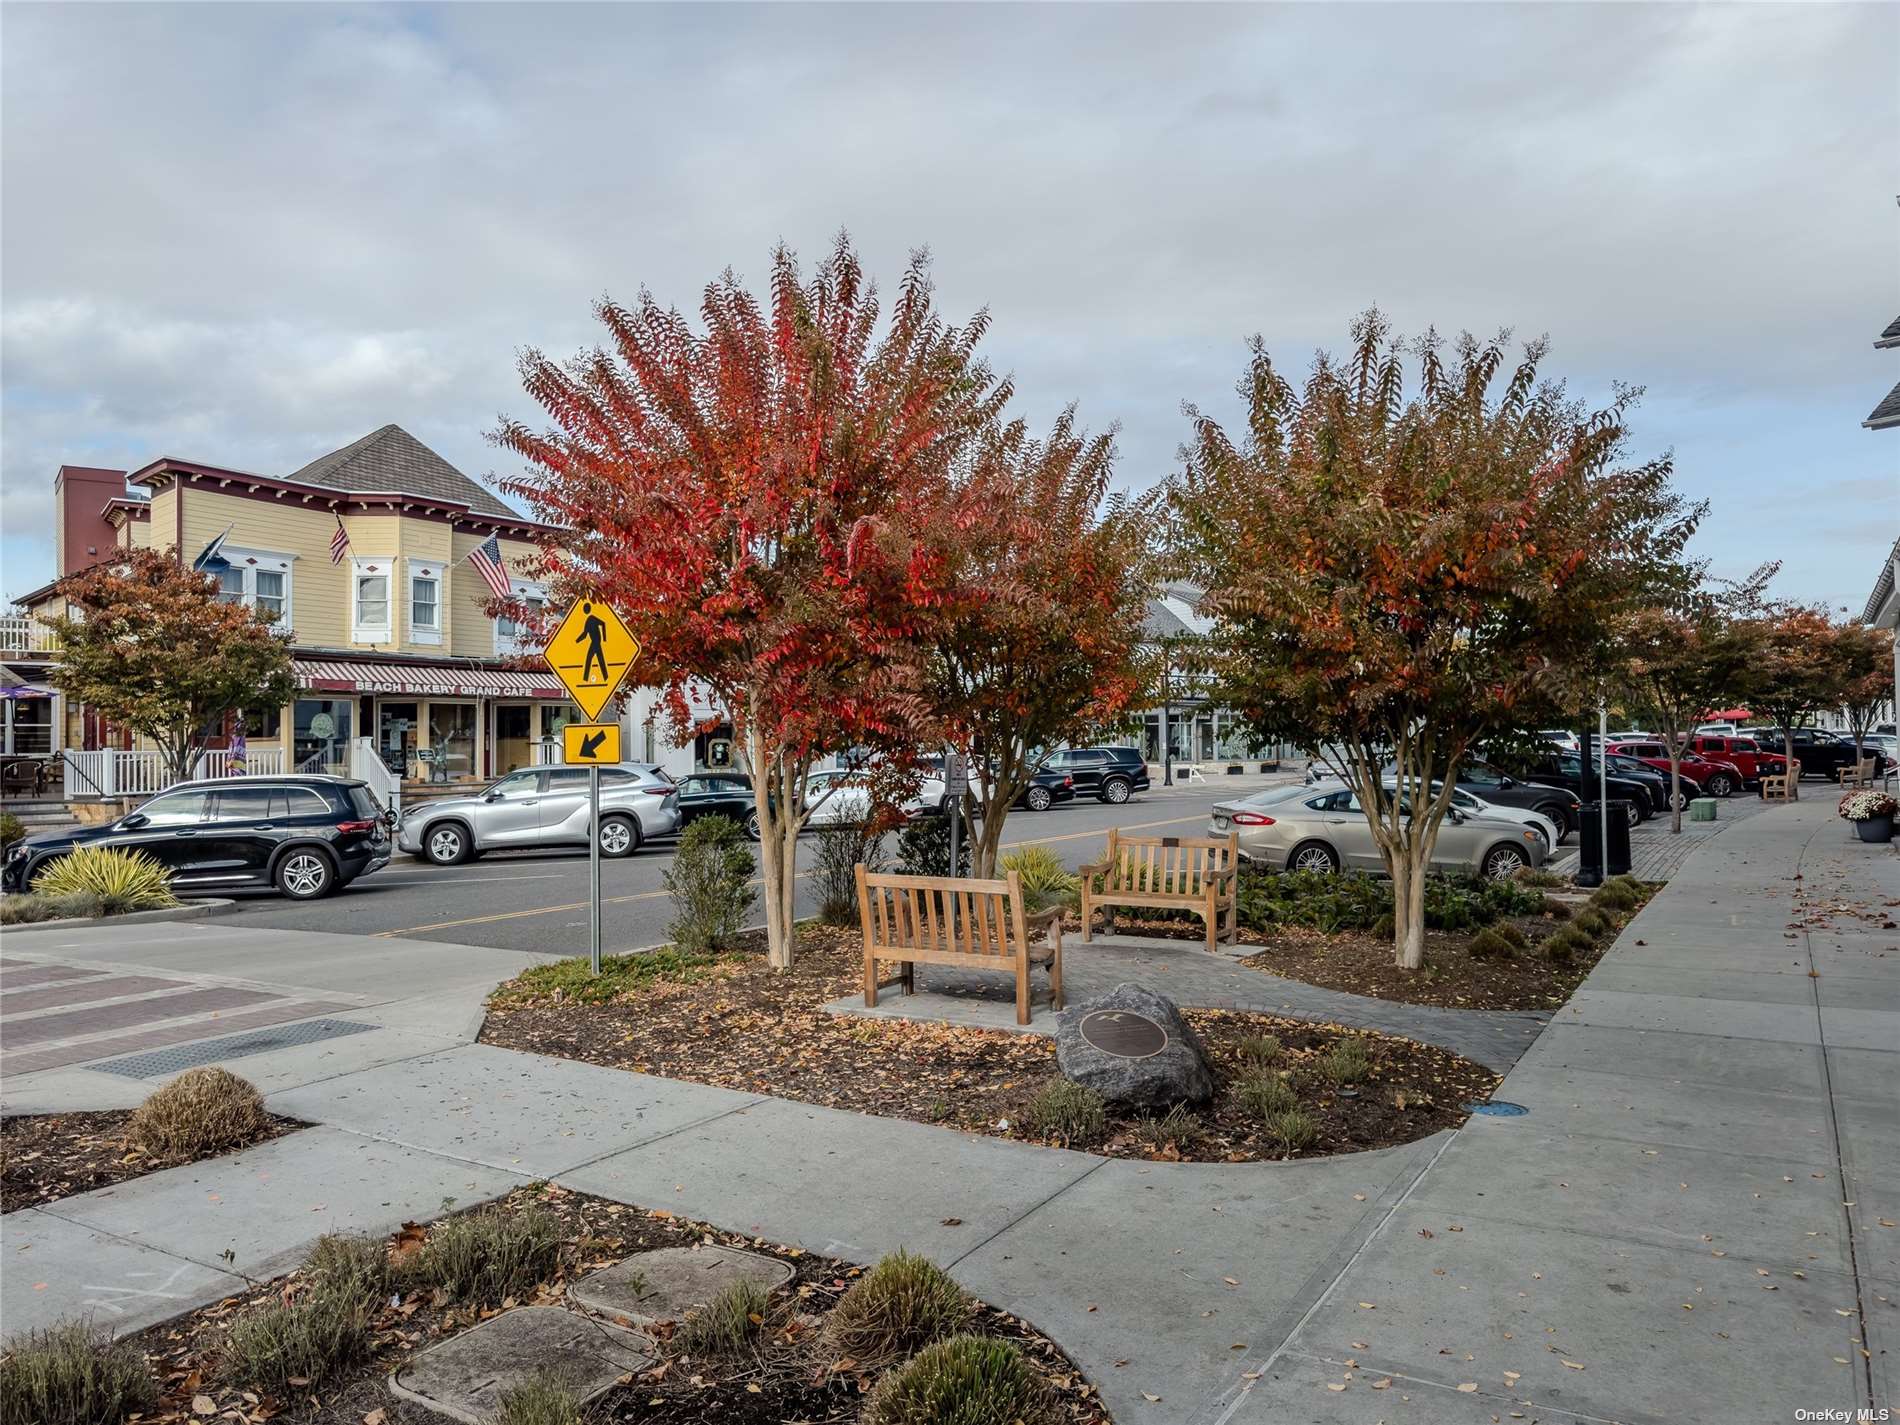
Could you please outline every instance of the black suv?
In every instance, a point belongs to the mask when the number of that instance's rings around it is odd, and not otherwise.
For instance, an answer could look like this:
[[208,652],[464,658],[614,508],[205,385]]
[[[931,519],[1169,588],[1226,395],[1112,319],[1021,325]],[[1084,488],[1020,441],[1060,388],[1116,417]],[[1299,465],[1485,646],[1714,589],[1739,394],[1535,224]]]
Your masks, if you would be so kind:
[[[1832,779],[1838,769],[1856,765],[1855,750],[1852,740],[1822,729],[1810,727],[1792,728],[1792,749],[1802,777],[1815,776]],[[1742,734],[1752,737],[1763,751],[1785,755],[1786,743],[1783,730],[1777,727],[1749,727]],[[1881,777],[1889,761],[1877,748],[1870,745],[1864,748],[1864,754],[1874,762],[1874,776]]]
[[1560,844],[1574,832],[1580,820],[1581,802],[1575,793],[1565,787],[1515,779],[1490,763],[1474,759],[1461,766],[1456,786],[1484,800],[1500,806],[1534,811],[1556,824]]
[[313,775],[289,777],[250,777],[182,783],[159,793],[117,822],[29,836],[9,849],[0,880],[7,892],[28,890],[35,876],[57,857],[85,845],[144,852],[167,869],[176,892],[272,887],[294,900],[315,900],[389,863],[392,844],[386,815],[364,782]]
[[1131,747],[1096,747],[1080,749],[1063,749],[1050,754],[1043,764],[1044,771],[1061,773],[1072,778],[1075,795],[1095,795],[1105,803],[1124,804],[1134,792],[1147,790],[1150,785],[1148,768],[1139,750]]

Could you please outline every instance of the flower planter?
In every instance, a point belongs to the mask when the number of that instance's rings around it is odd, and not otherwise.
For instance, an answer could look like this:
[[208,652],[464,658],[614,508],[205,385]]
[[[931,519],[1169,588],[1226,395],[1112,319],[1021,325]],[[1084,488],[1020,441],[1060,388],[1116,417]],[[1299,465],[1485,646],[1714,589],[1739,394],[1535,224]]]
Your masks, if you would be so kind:
[[1861,841],[1869,843],[1884,843],[1892,840],[1894,832],[1893,816],[1879,816],[1854,822]]

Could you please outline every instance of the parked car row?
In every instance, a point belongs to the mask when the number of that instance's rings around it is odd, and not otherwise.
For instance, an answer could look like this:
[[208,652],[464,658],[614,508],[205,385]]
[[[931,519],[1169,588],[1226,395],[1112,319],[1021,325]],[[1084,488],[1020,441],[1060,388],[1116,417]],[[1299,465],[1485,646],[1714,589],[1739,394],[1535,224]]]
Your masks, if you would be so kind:
[[[112,822],[28,836],[10,846],[0,867],[0,890],[23,893],[52,861],[84,845],[139,851],[165,865],[177,890],[272,889],[296,901],[321,898],[388,864],[394,848],[436,865],[458,865],[495,850],[589,846],[590,768],[548,765],[512,771],[467,794],[419,802],[393,820],[364,782],[324,774],[234,778],[180,783]],[[605,858],[628,857],[649,842],[674,836],[701,816],[726,815],[757,840],[758,820],[750,779],[730,771],[697,772],[678,782],[657,764],[625,763],[600,768],[599,850]],[[1017,797],[1016,805],[1038,812],[1074,798],[1080,785],[1106,803],[1119,804],[1149,785],[1146,766],[1134,748],[1065,750],[1052,756]],[[860,821],[870,813],[871,784],[865,773],[844,767],[814,771],[806,788],[814,827]],[[940,765],[927,773],[903,809],[911,816],[940,814],[949,802]]]
[[[1236,835],[1240,857],[1248,862],[1277,869],[1331,873],[1346,871],[1382,873],[1384,861],[1356,793],[1337,782],[1274,788],[1240,801],[1220,803],[1210,810],[1209,835]],[[1542,866],[1550,853],[1550,830],[1512,815],[1454,788],[1454,798],[1434,844],[1431,869],[1501,877]]]

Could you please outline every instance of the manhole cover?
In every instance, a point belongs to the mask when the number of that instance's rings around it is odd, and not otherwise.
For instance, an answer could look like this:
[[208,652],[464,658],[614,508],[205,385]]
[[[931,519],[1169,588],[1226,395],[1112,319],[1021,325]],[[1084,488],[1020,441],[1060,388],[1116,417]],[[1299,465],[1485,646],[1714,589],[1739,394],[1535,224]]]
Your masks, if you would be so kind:
[[1084,1041],[1100,1051],[1120,1057],[1145,1058],[1159,1054],[1167,1045],[1167,1034],[1161,1025],[1146,1016],[1129,1011],[1101,1010],[1085,1015],[1079,1026],[1079,1032]]
[[1524,1106],[1504,1101],[1481,1102],[1465,1105],[1471,1113],[1489,1116],[1512,1117],[1528,1115],[1529,1110]]

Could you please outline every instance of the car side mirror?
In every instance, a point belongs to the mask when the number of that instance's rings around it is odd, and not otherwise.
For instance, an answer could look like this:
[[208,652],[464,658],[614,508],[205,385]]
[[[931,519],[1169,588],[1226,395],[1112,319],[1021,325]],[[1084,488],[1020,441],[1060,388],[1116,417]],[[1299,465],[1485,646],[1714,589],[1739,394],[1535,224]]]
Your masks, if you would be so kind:
[[1500,788],[1509,788],[1517,784],[1515,779],[1507,775],[1504,775],[1499,777],[1499,784]]
[[130,830],[138,829],[149,824],[149,817],[141,812],[134,812],[123,818],[119,825],[121,829]]
[[503,799],[503,794],[497,791],[486,794],[483,799],[486,803],[494,803]]
[[1448,809],[1447,816],[1450,821],[1456,825],[1462,825],[1467,817],[1463,811],[1455,807]]

